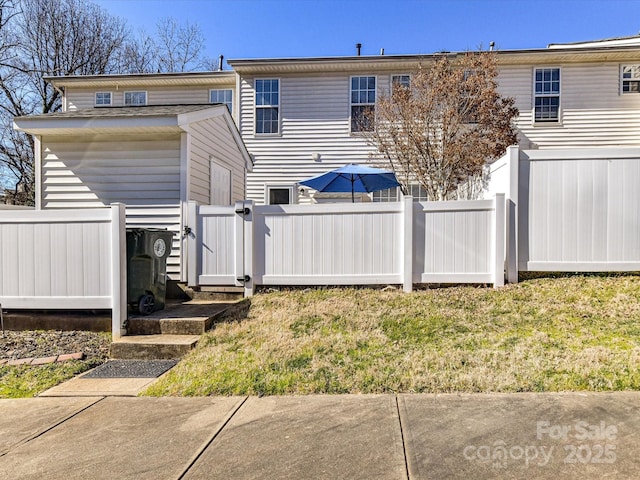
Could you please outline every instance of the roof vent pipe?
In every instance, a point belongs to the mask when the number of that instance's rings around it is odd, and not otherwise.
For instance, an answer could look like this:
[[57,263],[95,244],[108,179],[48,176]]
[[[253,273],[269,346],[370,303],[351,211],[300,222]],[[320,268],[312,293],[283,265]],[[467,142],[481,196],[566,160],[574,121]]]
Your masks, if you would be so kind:
[[494,50],[495,42],[493,41],[492,40],[489,44],[489,51],[493,51]]
[[360,43],[358,43],[356,44],[357,56],[360,56],[361,54],[361,50],[362,44]]
[[385,52],[383,47],[382,49],[381,47],[380,54],[382,56],[383,56]]
[[219,58],[218,67],[218,71],[223,71],[223,65],[224,55],[220,55]]

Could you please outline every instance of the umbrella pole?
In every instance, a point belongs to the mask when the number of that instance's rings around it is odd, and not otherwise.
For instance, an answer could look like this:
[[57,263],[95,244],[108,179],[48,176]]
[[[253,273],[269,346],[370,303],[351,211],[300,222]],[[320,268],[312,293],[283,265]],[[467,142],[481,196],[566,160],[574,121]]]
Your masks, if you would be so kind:
[[351,174],[351,185],[352,189],[351,194],[352,192],[352,203],[356,203],[354,201],[354,185],[355,179],[353,174]]

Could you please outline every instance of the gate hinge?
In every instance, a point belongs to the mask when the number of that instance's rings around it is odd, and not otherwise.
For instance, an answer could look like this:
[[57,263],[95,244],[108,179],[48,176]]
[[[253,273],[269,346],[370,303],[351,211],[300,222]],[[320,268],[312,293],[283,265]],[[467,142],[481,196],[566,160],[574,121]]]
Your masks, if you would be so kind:
[[235,212],[237,214],[249,215],[251,212],[249,208],[247,207],[243,207],[245,208],[236,209]]
[[239,282],[247,283],[251,281],[251,277],[248,275],[243,276],[245,277],[238,277],[237,280]]

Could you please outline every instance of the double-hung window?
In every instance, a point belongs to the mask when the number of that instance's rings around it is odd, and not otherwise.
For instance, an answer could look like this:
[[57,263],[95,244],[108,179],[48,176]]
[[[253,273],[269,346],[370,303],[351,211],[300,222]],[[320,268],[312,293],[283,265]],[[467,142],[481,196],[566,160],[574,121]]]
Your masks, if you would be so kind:
[[256,110],[255,121],[255,134],[279,134],[279,109],[280,111],[279,99],[280,95],[279,90],[279,79],[257,79],[255,82],[255,106]]
[[623,65],[622,67],[621,74],[622,86],[621,90],[623,94],[632,93],[640,93],[640,65]]
[[124,104],[128,106],[142,106],[147,104],[147,93],[144,91],[131,91],[124,93]]
[[560,68],[536,68],[534,74],[534,120],[536,123],[551,122],[557,122],[561,119],[559,115],[560,109]]
[[95,97],[95,105],[98,106],[110,106],[112,103],[112,97],[111,92],[96,92]]
[[229,89],[211,89],[210,92],[210,103],[218,104],[222,104],[226,105],[230,113],[232,113],[233,90]]
[[376,92],[376,76],[356,76],[351,78],[351,132],[372,131],[374,126],[373,121],[374,120]]

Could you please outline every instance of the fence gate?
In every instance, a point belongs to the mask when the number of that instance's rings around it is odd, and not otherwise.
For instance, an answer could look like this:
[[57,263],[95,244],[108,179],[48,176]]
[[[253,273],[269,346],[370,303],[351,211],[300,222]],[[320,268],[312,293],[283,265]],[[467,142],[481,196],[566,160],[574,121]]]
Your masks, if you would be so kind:
[[250,243],[252,224],[249,217],[253,214],[251,201],[241,201],[231,206],[216,206],[198,205],[194,202],[188,203],[186,234],[187,232],[187,278],[189,286],[215,286],[241,286],[245,288],[245,295],[252,295],[253,284],[246,265],[251,258]]

